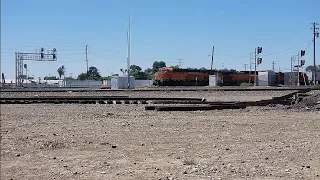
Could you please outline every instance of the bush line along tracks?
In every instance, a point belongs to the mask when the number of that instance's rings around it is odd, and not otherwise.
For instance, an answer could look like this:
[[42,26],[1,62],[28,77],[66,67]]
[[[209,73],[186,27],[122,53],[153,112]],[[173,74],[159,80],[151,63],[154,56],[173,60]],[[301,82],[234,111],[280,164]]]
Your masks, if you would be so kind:
[[[213,102],[207,101],[203,98],[167,98],[145,97],[114,96],[44,96],[22,97],[0,97],[0,104],[28,104],[43,103],[66,104],[74,103],[89,104],[148,104],[145,108],[146,110],[169,111],[188,111],[203,110],[226,109],[242,109],[247,107],[245,106],[265,106],[269,104],[280,104],[289,105],[298,102],[307,95],[303,93],[309,92],[311,89],[300,89],[286,95],[278,97],[273,97],[272,99],[250,102]],[[175,104],[173,105],[163,105],[155,106],[150,104]]]

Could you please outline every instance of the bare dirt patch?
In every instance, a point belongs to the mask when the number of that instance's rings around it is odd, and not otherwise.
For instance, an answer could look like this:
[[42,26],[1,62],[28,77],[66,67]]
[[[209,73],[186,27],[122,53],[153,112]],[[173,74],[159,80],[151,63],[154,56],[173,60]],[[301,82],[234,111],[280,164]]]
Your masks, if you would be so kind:
[[1,179],[211,179],[303,179],[318,179],[320,174],[320,112],[300,112],[293,110],[282,110],[275,108],[249,108],[241,110],[226,110],[186,112],[167,112],[145,111],[143,105],[62,105],[37,104],[33,105],[1,105]]

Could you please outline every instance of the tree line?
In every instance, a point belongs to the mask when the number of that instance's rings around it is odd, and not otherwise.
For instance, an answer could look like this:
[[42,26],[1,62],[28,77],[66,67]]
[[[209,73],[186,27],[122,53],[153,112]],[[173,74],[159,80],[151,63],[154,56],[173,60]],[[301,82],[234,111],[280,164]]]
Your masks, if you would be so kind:
[[[155,72],[159,71],[159,68],[166,67],[167,67],[165,62],[163,61],[154,61],[154,62],[151,68],[144,69],[144,70],[139,66],[134,64],[130,66],[130,76],[134,76],[136,80],[152,80],[155,73]],[[78,75],[76,79],[78,80],[110,80],[111,78],[110,76],[102,77],[98,68],[93,66],[88,68],[88,72],[84,72]],[[54,76],[48,76],[44,77],[44,80],[58,80],[62,78],[62,75],[66,81],[67,78],[68,79],[74,79],[76,78],[70,77],[65,77],[65,74],[66,70],[64,65],[63,65],[57,69],[58,77]],[[316,72],[320,72],[320,65],[319,65],[315,67],[311,65],[304,69],[308,72],[312,72],[316,69]],[[226,69],[221,69],[219,70],[215,69],[216,71],[229,72],[237,72],[237,70],[233,69],[228,69],[224,68]],[[187,68],[185,69],[196,70],[209,70],[203,67],[201,68]],[[124,74],[122,75],[127,75],[127,69],[120,69],[120,72]],[[170,67],[175,69],[175,68],[179,69],[180,67],[177,65],[173,66]],[[114,74],[111,76],[119,76],[119,74]]]

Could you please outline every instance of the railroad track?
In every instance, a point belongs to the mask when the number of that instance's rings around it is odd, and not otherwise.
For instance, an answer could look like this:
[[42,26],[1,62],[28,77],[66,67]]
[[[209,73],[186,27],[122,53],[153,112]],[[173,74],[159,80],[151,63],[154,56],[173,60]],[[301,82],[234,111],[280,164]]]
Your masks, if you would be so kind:
[[127,91],[139,92],[158,91],[287,91],[304,90],[308,91],[313,90],[320,90],[320,88],[314,87],[310,87],[306,86],[308,87],[283,87],[275,88],[277,87],[271,88],[252,88],[230,87],[217,87],[213,88],[195,87],[189,87],[165,88],[159,87],[161,88],[155,88],[133,89],[89,89],[85,88],[81,89],[69,88],[42,88],[40,89],[36,88],[14,89],[0,89],[0,92],[98,92]]
[[196,102],[203,102],[206,100],[203,98],[168,98],[146,97],[138,97],[118,96],[36,96],[32,97],[1,97],[0,100],[0,104],[33,104],[42,103],[65,104],[76,104],[74,103],[83,104],[148,104],[148,102],[153,101],[165,101]]
[[45,96],[23,97],[4,97],[0,98],[0,104],[33,104],[42,103],[65,104],[163,104],[158,106],[153,105],[145,107],[145,110],[168,111],[189,111],[204,110],[237,109],[243,109],[249,106],[266,106],[271,104],[275,104],[292,105],[294,100],[296,101],[293,103],[299,102],[303,97],[307,96],[306,92],[309,91],[305,89],[290,93],[286,95],[265,100],[250,102],[220,102],[222,101],[213,102],[207,101],[203,98],[170,98],[148,97],[139,97],[117,96]]

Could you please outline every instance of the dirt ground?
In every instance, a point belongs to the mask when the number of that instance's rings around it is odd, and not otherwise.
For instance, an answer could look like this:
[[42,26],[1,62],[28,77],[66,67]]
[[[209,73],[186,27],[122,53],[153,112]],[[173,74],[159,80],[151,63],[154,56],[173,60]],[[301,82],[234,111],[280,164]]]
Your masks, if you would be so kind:
[[320,179],[320,112],[282,109],[277,107],[250,107],[240,110],[225,110],[186,112],[167,112],[145,111],[143,105],[78,105],[30,104],[32,105],[1,105],[1,180],[18,179],[145,179],[289,179]]
[[257,101],[265,99],[271,99],[272,97],[281,96],[294,92],[295,91],[257,91],[253,92],[249,91],[227,91],[229,92],[223,91],[149,91],[145,92],[141,91],[103,91],[99,92],[1,92],[0,97],[23,97],[46,96],[119,96],[142,97],[181,97],[181,98],[185,97],[204,98],[208,101]]

